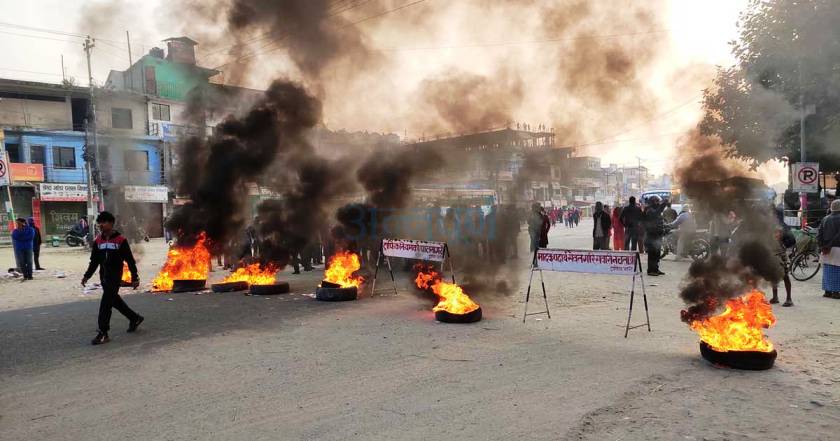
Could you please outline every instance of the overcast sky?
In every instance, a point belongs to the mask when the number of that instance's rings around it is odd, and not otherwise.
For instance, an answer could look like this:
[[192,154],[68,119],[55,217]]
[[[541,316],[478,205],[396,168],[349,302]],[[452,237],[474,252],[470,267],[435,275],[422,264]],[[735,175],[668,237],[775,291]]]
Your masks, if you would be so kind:
[[[165,30],[168,14],[165,3],[160,0],[91,2],[76,0],[0,0],[0,49],[3,55],[0,67],[0,77],[49,82],[61,82],[61,58],[63,54],[66,74],[86,86],[86,64],[81,39],[75,35],[89,34],[98,38],[93,54],[93,75],[97,83],[102,83],[111,69],[124,70],[129,64],[125,30],[131,32],[133,56],[135,60],[155,45],[161,45],[161,40],[178,34],[177,30]],[[712,66],[733,64],[727,43],[737,37],[736,20],[749,0],[708,0],[701,2],[681,0],[670,0],[670,9],[667,13],[667,33],[661,37],[671,40],[667,57],[678,66],[706,66],[700,70],[711,79]],[[641,156],[645,164],[658,172],[667,172],[674,152],[673,146],[679,133],[694,125],[700,116],[699,98],[702,88],[695,90],[668,92],[667,115],[621,133],[595,152],[605,157],[605,163],[636,164],[636,156]],[[108,29],[84,29],[80,9],[103,3],[120,5],[120,11],[112,17],[99,17],[108,24]],[[402,135],[405,130],[398,125],[388,124],[372,127],[376,122],[365,121],[362,128],[343,118],[339,111],[328,123],[332,129],[347,128],[353,130],[364,128],[374,131],[393,131]],[[394,72],[399,77],[421,77],[431,70],[423,61],[423,66],[411,65],[417,54],[409,54],[402,71]],[[448,0],[427,0],[422,7],[433,8]],[[208,64],[216,64],[218,58],[203,56],[200,45],[198,55]],[[388,17],[382,17],[377,21],[398,20],[399,11]],[[53,34],[42,32],[27,27],[53,30]],[[248,86],[259,87],[264,85],[258,81]],[[440,54],[457,58],[463,54]],[[640,139],[645,139],[643,148],[638,146]],[[770,179],[778,179],[778,169]]]

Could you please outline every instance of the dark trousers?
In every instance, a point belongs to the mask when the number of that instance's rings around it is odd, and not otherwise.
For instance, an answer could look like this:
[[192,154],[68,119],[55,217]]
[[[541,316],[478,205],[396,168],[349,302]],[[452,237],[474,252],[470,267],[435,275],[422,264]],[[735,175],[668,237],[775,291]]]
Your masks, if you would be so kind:
[[104,333],[108,332],[110,328],[110,321],[112,312],[112,308],[116,309],[130,321],[136,320],[139,316],[137,313],[130,309],[118,293],[119,289],[119,284],[112,284],[103,284],[103,294],[101,299],[98,320],[99,330]]
[[42,268],[40,264],[39,258],[40,252],[40,245],[38,246],[33,247],[33,251],[34,263],[35,269],[40,269]]
[[609,236],[604,236],[606,237],[593,237],[593,250],[609,250]]
[[661,238],[657,238],[655,239],[649,239],[645,241],[645,248],[647,252],[648,258],[648,264],[647,273],[660,272],[659,264],[661,257]]
[[624,250],[632,250],[636,251],[639,250],[639,245],[638,232],[633,228],[629,228],[625,230],[625,235]]
[[23,275],[24,279],[32,279],[33,273],[32,261],[33,255],[33,250],[29,249],[30,250],[14,250],[17,266]]

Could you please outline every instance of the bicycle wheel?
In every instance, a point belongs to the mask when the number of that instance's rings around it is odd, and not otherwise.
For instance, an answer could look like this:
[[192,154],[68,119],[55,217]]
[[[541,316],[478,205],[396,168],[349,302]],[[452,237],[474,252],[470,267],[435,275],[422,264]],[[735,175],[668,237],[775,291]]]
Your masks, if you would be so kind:
[[813,251],[808,251],[795,257],[791,264],[791,273],[795,280],[800,281],[806,281],[814,277],[819,271],[821,266],[819,254]]

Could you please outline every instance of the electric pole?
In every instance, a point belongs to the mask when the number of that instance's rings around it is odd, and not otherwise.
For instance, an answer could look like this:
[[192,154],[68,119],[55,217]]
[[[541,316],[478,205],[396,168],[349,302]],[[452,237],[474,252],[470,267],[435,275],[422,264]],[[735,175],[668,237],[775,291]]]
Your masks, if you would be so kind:
[[[98,190],[100,202],[104,203],[102,192],[101,178],[98,165],[99,153],[97,135],[96,112],[94,98],[94,85],[91,67],[91,51],[94,46],[94,40],[87,36],[83,44],[83,47],[86,54],[88,75],[89,79],[89,114],[85,125],[86,141],[84,154],[86,161],[86,168],[88,183],[88,215],[89,225],[93,226],[93,217],[97,211],[93,198],[93,187],[95,182],[99,182],[99,190]],[[92,152],[88,140],[88,132],[93,142],[93,150]],[[95,175],[98,179],[93,179]],[[91,227],[89,231],[94,231]]]

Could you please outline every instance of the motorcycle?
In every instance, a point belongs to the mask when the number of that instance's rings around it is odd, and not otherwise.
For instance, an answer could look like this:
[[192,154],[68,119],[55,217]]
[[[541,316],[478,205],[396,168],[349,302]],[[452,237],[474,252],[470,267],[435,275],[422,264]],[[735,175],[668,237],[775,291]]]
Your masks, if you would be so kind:
[[71,247],[81,246],[85,246],[87,243],[87,235],[82,228],[77,225],[67,231],[64,238],[67,245]]
[[[700,235],[695,235],[688,249],[688,257],[690,257],[692,261],[702,261],[708,259],[711,247],[710,243],[707,239]],[[668,232],[663,238],[662,245],[662,257],[664,257],[670,253],[676,253],[678,242],[677,234],[670,230]]]

